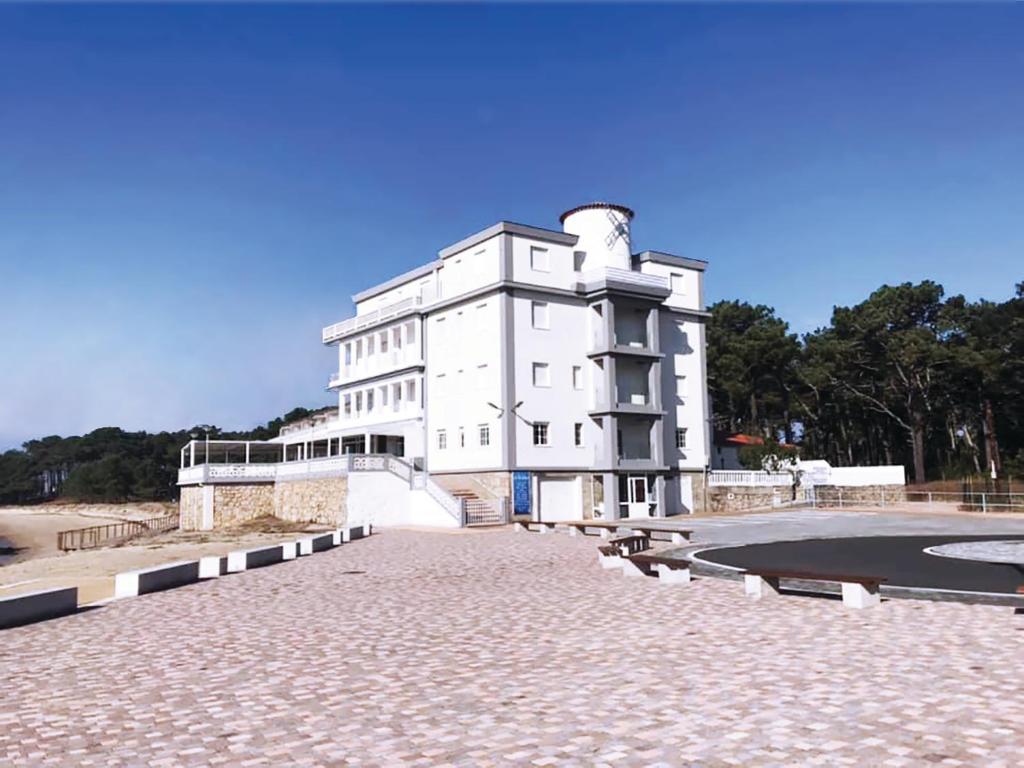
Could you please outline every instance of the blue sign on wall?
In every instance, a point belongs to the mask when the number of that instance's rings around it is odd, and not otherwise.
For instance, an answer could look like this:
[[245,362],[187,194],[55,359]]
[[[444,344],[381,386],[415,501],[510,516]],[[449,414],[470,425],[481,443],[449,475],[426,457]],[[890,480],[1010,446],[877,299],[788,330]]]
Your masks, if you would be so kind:
[[513,471],[512,476],[513,514],[520,515],[527,515],[531,513],[531,488],[530,473],[526,471]]

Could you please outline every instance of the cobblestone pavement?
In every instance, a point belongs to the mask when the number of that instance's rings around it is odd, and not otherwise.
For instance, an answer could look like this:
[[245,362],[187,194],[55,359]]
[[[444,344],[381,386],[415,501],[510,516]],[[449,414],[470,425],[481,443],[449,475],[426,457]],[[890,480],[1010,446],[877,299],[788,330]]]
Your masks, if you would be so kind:
[[832,600],[793,596],[751,604],[737,583],[702,578],[685,588],[599,569],[594,538],[500,532],[460,535],[389,531],[327,553],[170,592],[127,600],[68,618],[2,632],[0,636],[0,765],[421,765],[795,765],[862,766],[945,765],[1014,766],[1024,764],[1024,618],[1005,608],[891,600],[872,610],[853,611]]

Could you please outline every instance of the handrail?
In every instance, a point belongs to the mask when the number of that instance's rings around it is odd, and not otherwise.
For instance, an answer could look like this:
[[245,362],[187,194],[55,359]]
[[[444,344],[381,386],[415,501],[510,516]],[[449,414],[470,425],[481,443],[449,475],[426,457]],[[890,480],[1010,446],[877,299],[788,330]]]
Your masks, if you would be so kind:
[[148,533],[158,533],[176,529],[179,524],[179,518],[176,514],[141,520],[128,520],[115,523],[61,531],[57,533],[57,544],[59,552],[94,548],[115,540],[125,540]]

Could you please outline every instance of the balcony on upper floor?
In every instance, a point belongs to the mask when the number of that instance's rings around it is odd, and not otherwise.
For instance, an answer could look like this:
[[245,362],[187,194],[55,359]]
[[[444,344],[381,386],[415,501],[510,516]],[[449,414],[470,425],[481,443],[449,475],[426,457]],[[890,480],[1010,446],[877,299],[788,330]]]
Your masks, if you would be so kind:
[[610,267],[602,267],[580,273],[576,289],[585,293],[605,291],[632,293],[656,297],[663,299],[671,294],[669,280],[664,277],[632,270]]
[[409,315],[418,313],[422,307],[433,303],[440,298],[440,290],[431,284],[421,289],[418,294],[368,312],[362,313],[323,328],[322,333],[323,344],[330,344],[363,330]]
[[422,369],[424,365],[421,343],[415,337],[413,342],[397,348],[393,347],[383,351],[377,351],[356,357],[330,376],[328,388],[335,389],[360,380],[382,376],[408,369]]

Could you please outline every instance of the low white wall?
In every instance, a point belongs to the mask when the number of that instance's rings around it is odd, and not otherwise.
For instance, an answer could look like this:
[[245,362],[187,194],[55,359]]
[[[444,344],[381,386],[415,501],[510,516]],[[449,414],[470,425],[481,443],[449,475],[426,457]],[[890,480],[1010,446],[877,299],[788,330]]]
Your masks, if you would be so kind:
[[835,486],[850,486],[905,485],[905,468],[901,465],[892,465],[888,466],[850,467],[830,467],[828,484]]
[[348,508],[348,525],[353,527],[368,523],[374,526],[395,526],[412,525],[451,528],[459,527],[457,521],[424,490],[413,490],[409,488],[408,482],[386,472],[357,472],[349,475],[347,504]]

